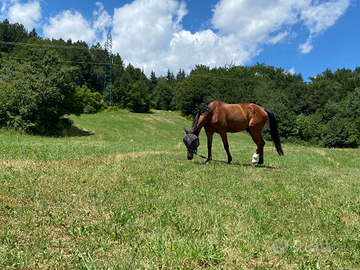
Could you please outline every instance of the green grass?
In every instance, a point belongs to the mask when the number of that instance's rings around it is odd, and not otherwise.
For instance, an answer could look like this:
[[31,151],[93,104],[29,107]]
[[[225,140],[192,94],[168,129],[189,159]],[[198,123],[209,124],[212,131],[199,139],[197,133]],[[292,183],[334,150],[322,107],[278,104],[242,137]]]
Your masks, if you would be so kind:
[[[0,133],[0,258],[0,269],[7,269],[360,269],[360,149],[326,149],[284,144],[285,157],[278,156],[271,142],[266,142],[264,167],[255,169],[249,165],[256,147],[247,133],[229,134],[230,149],[234,163],[214,162],[205,166],[204,160],[197,156],[191,161],[187,161],[185,147],[182,143],[183,127],[190,128],[191,122],[172,112],[157,111],[151,114],[131,114],[109,113],[72,117],[77,126],[68,131],[65,138],[50,138]],[[216,134],[213,145],[213,159],[220,161],[227,161],[220,137]],[[202,130],[199,153],[206,154],[206,137]]]

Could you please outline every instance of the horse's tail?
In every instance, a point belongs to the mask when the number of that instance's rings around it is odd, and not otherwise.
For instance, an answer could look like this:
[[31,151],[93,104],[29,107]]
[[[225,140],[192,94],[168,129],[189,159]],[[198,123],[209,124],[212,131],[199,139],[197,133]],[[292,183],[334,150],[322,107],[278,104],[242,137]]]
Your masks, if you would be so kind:
[[284,155],[284,154],[281,147],[279,135],[278,130],[278,128],[274,114],[269,110],[267,109],[265,109],[268,115],[270,123],[270,127],[271,135],[273,141],[276,149],[279,155]]

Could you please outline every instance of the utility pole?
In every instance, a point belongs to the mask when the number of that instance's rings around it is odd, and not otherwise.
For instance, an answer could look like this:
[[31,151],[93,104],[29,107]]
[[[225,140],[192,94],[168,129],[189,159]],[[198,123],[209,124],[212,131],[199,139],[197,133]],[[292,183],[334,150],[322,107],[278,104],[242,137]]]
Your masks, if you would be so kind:
[[105,52],[106,54],[105,59],[104,86],[103,101],[112,107],[113,103],[113,99],[112,72],[113,61],[112,46],[112,36],[110,31],[109,30],[107,37],[107,39],[105,43]]

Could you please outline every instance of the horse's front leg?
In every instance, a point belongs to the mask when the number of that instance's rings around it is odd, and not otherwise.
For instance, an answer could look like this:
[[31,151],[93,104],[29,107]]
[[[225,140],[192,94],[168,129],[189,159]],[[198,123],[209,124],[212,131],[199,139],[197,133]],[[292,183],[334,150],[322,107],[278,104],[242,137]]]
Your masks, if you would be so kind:
[[226,151],[228,158],[228,163],[231,163],[232,161],[232,157],[229,150],[229,146],[227,137],[227,133],[225,132],[221,132],[220,135],[222,139],[225,151]]
[[208,157],[205,163],[208,164],[212,161],[212,147],[213,133],[211,132],[206,132],[207,138],[208,155]]

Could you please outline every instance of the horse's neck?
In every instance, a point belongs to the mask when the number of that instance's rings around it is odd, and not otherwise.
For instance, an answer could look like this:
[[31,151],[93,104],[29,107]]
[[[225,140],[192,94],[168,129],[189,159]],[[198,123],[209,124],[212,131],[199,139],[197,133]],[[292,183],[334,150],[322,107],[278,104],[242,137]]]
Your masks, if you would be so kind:
[[210,116],[209,113],[204,113],[199,116],[199,119],[197,124],[198,136],[200,132],[203,127],[207,125],[210,120]]

